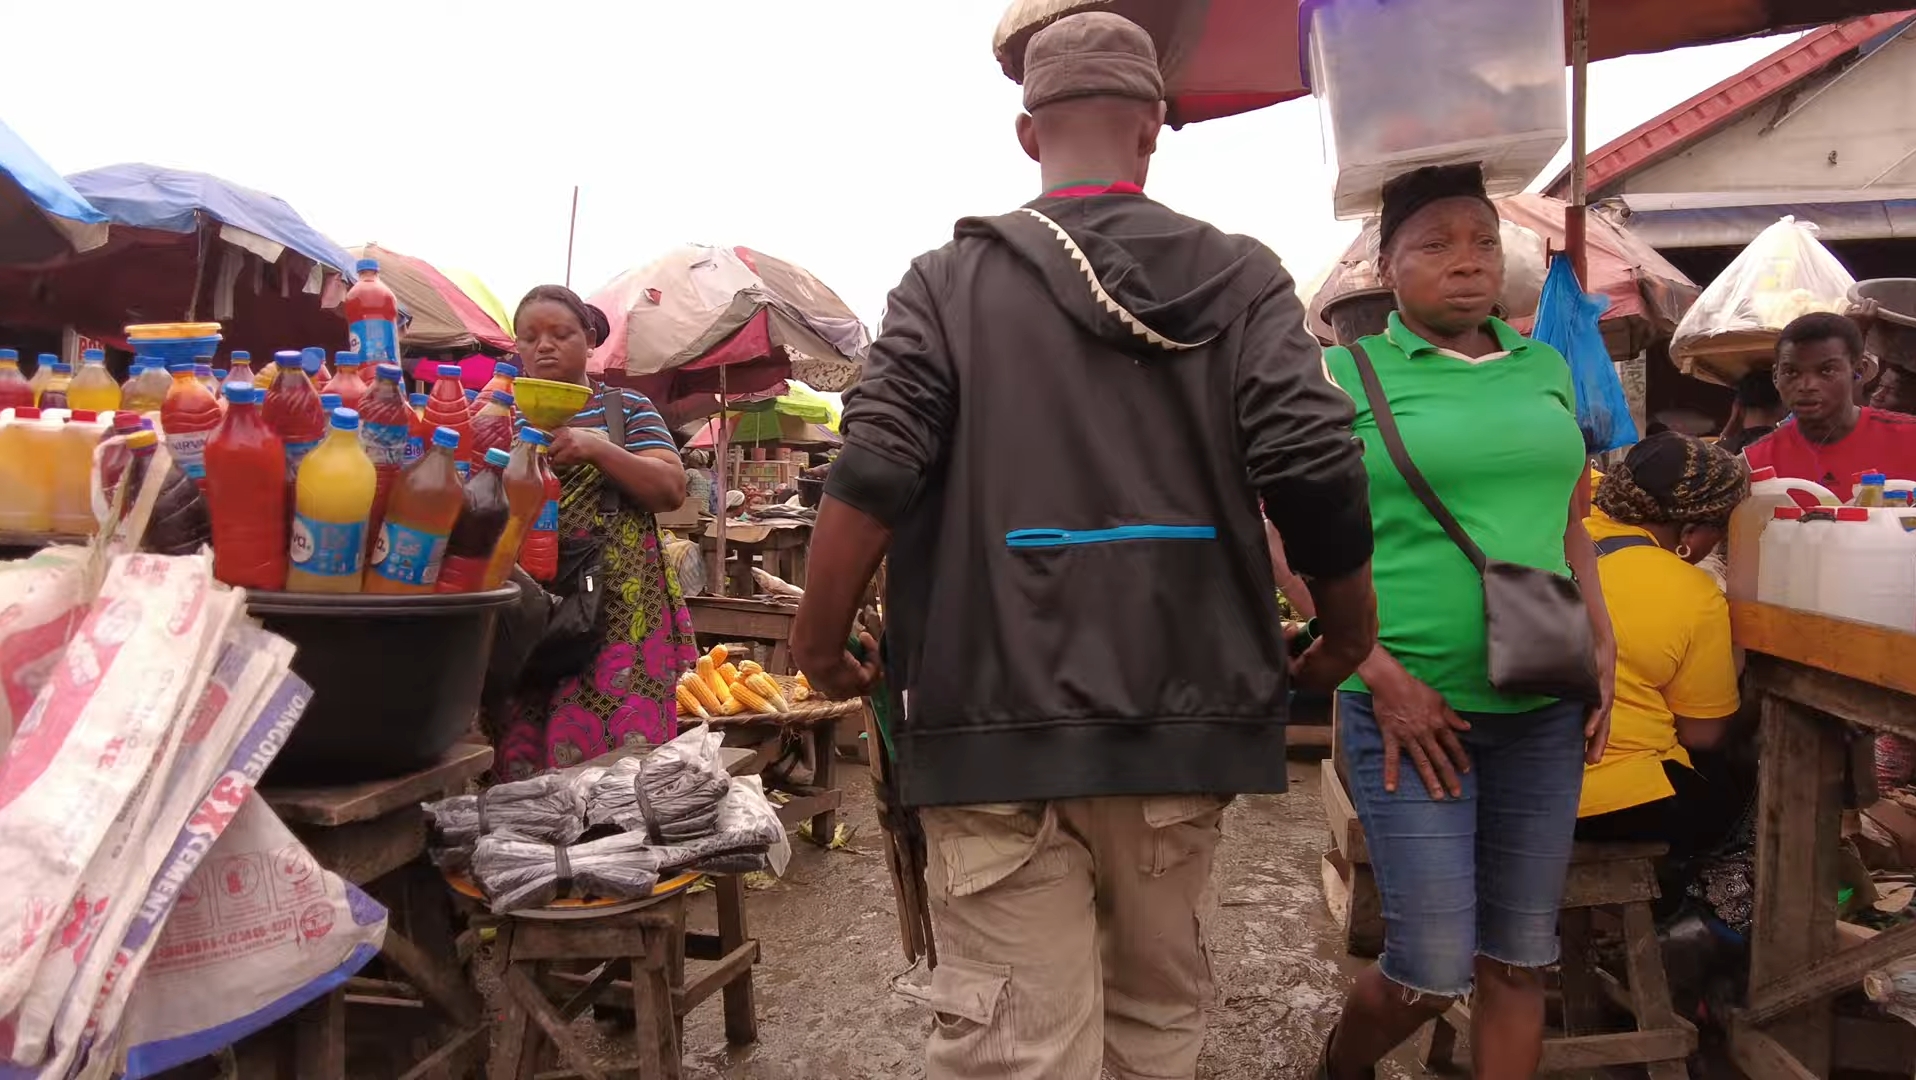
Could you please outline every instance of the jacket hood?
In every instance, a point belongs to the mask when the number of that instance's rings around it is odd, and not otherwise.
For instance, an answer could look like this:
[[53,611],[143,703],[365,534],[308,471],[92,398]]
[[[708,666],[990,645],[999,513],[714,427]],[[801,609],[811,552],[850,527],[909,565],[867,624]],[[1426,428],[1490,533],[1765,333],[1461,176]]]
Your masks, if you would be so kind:
[[956,227],[956,237],[984,237],[1006,245],[1037,273],[1056,302],[1085,330],[1118,346],[1169,353],[1202,347],[1239,319],[1282,271],[1275,255],[1253,238],[1223,233],[1207,224],[1178,214],[1142,195],[1107,194],[1087,197],[1043,197],[1006,216],[963,219]]

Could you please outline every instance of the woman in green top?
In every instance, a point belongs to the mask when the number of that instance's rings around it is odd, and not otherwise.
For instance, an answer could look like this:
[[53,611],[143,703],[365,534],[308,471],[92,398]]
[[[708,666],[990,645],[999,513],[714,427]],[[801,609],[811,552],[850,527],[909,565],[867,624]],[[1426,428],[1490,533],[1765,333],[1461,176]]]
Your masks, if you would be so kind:
[[[1384,905],[1387,947],[1378,965],[1358,978],[1325,1054],[1323,1076],[1369,1076],[1374,1063],[1473,986],[1471,1051],[1477,1077],[1530,1077],[1540,1059],[1544,1004],[1540,971],[1557,960],[1556,921],[1575,828],[1583,764],[1601,758],[1615,652],[1584,521],[1588,465],[1569,371],[1561,355],[1490,316],[1504,282],[1499,220],[1476,166],[1422,169],[1398,178],[1385,188],[1379,269],[1399,303],[1384,333],[1362,339],[1412,459],[1457,520],[1490,558],[1576,576],[1582,582],[1604,677],[1605,705],[1501,694],[1489,684],[1482,579],[1400,476],[1378,432],[1349,349],[1327,351],[1328,373],[1352,395],[1370,477],[1381,644],[1339,695],[1341,743]],[[1418,774],[1398,782],[1404,756]]]

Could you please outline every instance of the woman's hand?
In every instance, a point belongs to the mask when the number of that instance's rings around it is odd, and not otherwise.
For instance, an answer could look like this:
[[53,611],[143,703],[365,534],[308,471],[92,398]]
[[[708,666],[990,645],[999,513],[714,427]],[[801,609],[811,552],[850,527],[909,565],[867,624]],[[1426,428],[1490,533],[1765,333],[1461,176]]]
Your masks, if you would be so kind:
[[1401,757],[1406,754],[1411,758],[1433,800],[1462,797],[1460,776],[1470,771],[1470,762],[1458,734],[1471,728],[1434,689],[1421,682],[1380,649],[1377,653],[1389,662],[1366,664],[1379,670],[1362,673],[1373,700],[1373,710],[1384,744],[1384,786],[1387,793],[1397,791]]
[[1586,739],[1586,763],[1594,766],[1601,762],[1609,739],[1611,714],[1614,702],[1616,669],[1616,645],[1613,637],[1606,636],[1596,643],[1596,660],[1600,693],[1600,701],[1588,712],[1584,732]]
[[553,433],[549,454],[553,464],[569,467],[585,464],[595,464],[600,453],[611,445],[608,438],[595,430],[569,427],[562,427]]

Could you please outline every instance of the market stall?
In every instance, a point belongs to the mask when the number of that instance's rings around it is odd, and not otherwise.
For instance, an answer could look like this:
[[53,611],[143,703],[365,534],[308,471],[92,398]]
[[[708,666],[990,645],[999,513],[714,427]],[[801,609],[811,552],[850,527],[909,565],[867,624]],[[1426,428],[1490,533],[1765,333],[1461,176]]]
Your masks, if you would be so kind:
[[0,122],[0,266],[18,266],[50,262],[99,247],[107,241],[108,220],[4,124]]

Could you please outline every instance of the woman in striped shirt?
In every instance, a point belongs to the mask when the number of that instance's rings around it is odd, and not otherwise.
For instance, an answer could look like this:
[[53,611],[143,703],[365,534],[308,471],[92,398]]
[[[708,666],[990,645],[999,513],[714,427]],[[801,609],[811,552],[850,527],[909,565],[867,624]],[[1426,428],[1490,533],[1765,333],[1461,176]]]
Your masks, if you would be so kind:
[[[559,527],[560,538],[596,537],[603,545],[607,637],[587,667],[554,687],[521,694],[498,737],[499,773],[517,780],[548,768],[567,767],[632,742],[661,743],[676,735],[676,679],[696,659],[690,614],[663,553],[654,513],[679,507],[686,495],[686,478],[675,445],[658,412],[643,394],[595,384],[586,375],[587,358],[608,332],[605,317],[565,287],[536,287],[521,301],[513,322],[522,373],[528,377],[593,386],[594,395],[567,427],[555,432],[550,455],[562,484]],[[606,409],[618,408],[623,421],[623,446],[609,438]],[[605,514],[603,490],[609,483],[619,494],[617,513]]]

